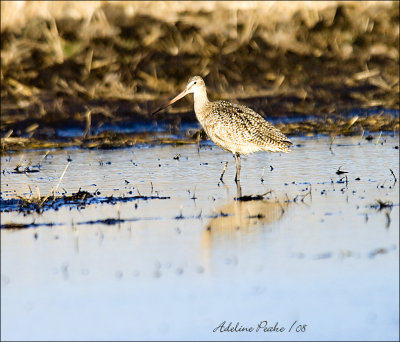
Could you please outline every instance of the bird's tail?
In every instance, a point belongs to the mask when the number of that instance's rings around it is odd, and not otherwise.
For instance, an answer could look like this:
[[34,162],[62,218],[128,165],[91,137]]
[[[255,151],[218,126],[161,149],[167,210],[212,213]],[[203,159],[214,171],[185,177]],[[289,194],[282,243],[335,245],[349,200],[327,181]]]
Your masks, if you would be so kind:
[[288,148],[294,144],[290,141],[290,140],[286,138],[286,140],[275,141],[273,144],[269,144],[265,147],[265,151],[274,152],[284,152],[286,153],[291,152],[290,148]]

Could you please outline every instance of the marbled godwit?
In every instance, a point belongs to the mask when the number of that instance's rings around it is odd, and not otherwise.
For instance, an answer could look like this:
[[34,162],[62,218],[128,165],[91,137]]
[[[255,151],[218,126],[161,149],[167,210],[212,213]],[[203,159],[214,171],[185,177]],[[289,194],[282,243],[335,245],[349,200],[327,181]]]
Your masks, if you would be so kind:
[[263,119],[263,117],[246,106],[236,104],[226,101],[219,101],[211,102],[208,100],[205,83],[200,76],[195,76],[189,80],[185,89],[178,95],[153,113],[154,114],[174,103],[188,94],[194,93],[194,108],[196,116],[201,125],[211,140],[218,146],[234,155],[236,163],[236,171],[235,182],[239,181],[241,168],[240,155],[245,155],[259,151],[284,152],[290,152],[289,146],[293,144],[287,137],[271,124]]

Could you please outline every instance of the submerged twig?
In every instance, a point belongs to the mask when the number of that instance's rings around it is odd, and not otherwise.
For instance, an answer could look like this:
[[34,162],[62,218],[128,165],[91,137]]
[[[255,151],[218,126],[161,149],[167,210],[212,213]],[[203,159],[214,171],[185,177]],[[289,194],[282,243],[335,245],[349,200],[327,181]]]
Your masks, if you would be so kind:
[[50,151],[51,150],[47,150],[44,155],[39,161],[37,165],[40,167],[41,162],[46,158]]
[[332,145],[334,140],[336,136],[334,135],[332,135],[331,138],[330,142],[329,149],[333,155],[333,153],[334,153],[332,149]]
[[57,191],[62,180],[71,162],[69,161],[66,166],[54,190],[54,194]]
[[224,183],[223,181],[223,177],[227,168],[228,162],[229,161],[226,161],[224,167],[220,176],[220,180],[223,184]]
[[395,175],[395,174],[391,168],[385,163],[385,165],[390,171],[394,178],[394,185],[397,181],[397,179]]
[[380,131],[380,133],[378,137],[376,143],[375,141],[375,145],[378,145],[380,139],[382,135],[382,131]]
[[311,196],[310,197],[312,201],[312,187],[310,183],[310,187],[308,192],[304,195],[303,196],[301,200],[301,202],[304,202],[304,200],[307,196]]

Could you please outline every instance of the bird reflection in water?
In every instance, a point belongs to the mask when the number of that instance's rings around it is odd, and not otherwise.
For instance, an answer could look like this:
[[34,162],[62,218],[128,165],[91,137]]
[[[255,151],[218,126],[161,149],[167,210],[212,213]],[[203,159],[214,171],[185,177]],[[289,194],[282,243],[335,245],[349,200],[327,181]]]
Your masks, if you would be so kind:
[[216,210],[216,215],[206,223],[203,229],[201,242],[205,264],[210,266],[210,262],[211,252],[221,241],[238,240],[245,234],[254,233],[267,226],[277,222],[284,216],[287,211],[289,204],[286,198],[280,198],[272,196],[268,199],[257,197],[253,199],[249,196],[242,197],[240,183],[237,184],[237,198]]

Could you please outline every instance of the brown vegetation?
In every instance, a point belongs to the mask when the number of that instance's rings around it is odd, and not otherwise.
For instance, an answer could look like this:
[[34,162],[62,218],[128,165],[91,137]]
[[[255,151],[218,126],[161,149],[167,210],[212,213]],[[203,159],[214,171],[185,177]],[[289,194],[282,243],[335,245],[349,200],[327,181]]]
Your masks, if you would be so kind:
[[[310,3],[262,2],[249,3],[231,2],[198,3],[154,2],[96,2],[90,3],[48,2],[26,3],[17,11],[13,2],[2,2],[1,59],[1,119],[2,151],[15,148],[65,146],[101,147],[127,145],[143,141],[164,142],[164,137],[141,133],[132,135],[113,134],[91,135],[91,129],[112,121],[118,127],[167,122],[166,130],[181,131],[180,123],[195,123],[191,102],[185,101],[159,116],[150,117],[152,110],[182,89],[190,76],[198,74],[205,77],[211,99],[229,99],[248,105],[274,122],[287,134],[350,134],[368,131],[398,131],[399,83],[399,11],[396,2],[314,2]],[[58,128],[81,128],[82,137],[64,138],[59,136]],[[192,134],[183,132],[177,137],[183,141],[193,141]],[[358,116],[350,115],[355,108]]]

